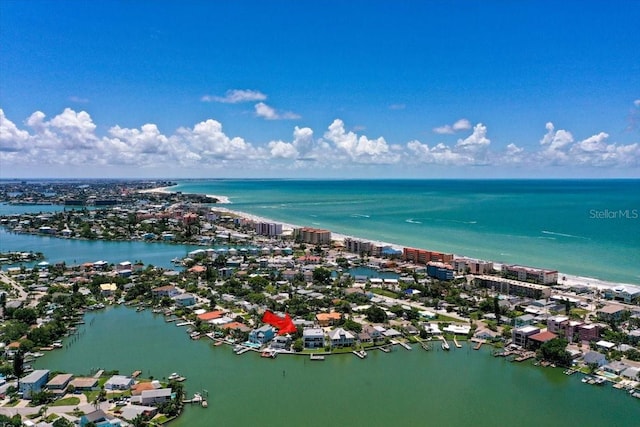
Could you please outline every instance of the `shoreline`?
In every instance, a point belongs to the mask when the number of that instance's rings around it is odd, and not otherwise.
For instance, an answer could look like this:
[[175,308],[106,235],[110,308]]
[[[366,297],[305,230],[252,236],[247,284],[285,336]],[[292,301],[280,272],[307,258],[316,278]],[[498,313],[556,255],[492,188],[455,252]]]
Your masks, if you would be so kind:
[[[558,270],[558,280],[557,285],[566,286],[584,286],[600,290],[613,288],[622,286],[627,287],[636,287],[640,288],[640,284],[617,282],[597,278],[581,276],[576,274],[569,274]],[[300,228],[304,226],[295,224],[287,223],[237,210],[225,207],[214,207],[210,209],[231,214],[245,219],[257,222],[271,222],[278,223],[283,225],[283,230],[291,231],[295,228]],[[351,238],[371,242],[378,245],[387,246],[401,250],[406,246],[399,244],[364,238],[331,231],[332,239],[344,242],[344,238]],[[210,195],[206,196],[218,198],[218,204],[232,204],[228,196]],[[171,187],[161,187],[156,189],[142,190],[145,192],[157,192],[172,193],[176,191],[170,191]],[[460,254],[453,254],[454,256],[463,257],[466,255]],[[503,263],[493,261],[489,261],[499,265]]]

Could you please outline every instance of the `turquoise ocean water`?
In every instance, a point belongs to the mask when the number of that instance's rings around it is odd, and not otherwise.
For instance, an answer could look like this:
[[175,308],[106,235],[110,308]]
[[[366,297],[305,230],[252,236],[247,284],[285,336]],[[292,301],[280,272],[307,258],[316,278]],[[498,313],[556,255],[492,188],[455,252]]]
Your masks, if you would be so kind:
[[556,269],[564,273],[622,282],[640,284],[640,180],[203,180],[199,181],[181,181],[174,191],[228,196],[232,203],[229,208],[297,225],[326,228],[335,232],[407,246],[437,250],[490,260]]

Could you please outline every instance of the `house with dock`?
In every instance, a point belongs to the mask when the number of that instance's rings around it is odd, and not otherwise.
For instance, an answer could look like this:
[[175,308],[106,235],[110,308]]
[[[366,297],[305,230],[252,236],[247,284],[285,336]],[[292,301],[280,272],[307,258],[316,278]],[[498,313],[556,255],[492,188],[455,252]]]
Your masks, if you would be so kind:
[[325,336],[323,328],[304,328],[303,333],[303,347],[306,349],[316,349],[325,347]]
[[248,340],[253,344],[262,345],[266,344],[273,339],[275,334],[273,328],[269,325],[263,325],[261,328],[254,329],[250,332]]

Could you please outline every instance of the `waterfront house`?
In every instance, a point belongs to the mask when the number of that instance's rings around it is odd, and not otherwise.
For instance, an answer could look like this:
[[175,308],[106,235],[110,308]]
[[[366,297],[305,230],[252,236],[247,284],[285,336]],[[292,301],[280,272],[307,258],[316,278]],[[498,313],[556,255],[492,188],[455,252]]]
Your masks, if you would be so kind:
[[345,347],[352,346],[355,341],[355,336],[351,332],[347,331],[342,328],[337,328],[329,332],[329,336],[331,347]]
[[194,305],[196,303],[196,299],[194,295],[189,293],[183,293],[172,297],[176,304],[182,306],[182,307],[186,307]]
[[252,330],[249,335],[249,342],[256,344],[263,345],[267,343],[272,340],[275,334],[273,328],[269,325],[263,325],[262,327]]
[[630,304],[640,301],[640,286],[630,285],[621,285],[611,288],[605,289],[604,294],[605,298],[624,302]]
[[638,381],[640,381],[640,367],[629,367],[622,371],[621,376],[627,379]]
[[80,427],[84,427],[88,425],[93,425],[97,427],[120,427],[124,424],[117,418],[107,415],[103,410],[97,410],[90,413],[84,415],[80,418],[79,425]]
[[291,342],[291,338],[287,335],[277,335],[279,336],[275,336],[271,342],[270,347],[274,349],[283,349],[287,350],[290,348]]
[[337,312],[332,312],[328,313],[319,313],[316,315],[316,319],[319,325],[322,327],[332,326],[342,319],[342,314]]
[[163,286],[154,288],[151,290],[153,299],[154,298],[170,297],[173,297],[179,294],[179,291],[175,286],[171,285],[167,285]]
[[607,362],[606,356],[604,354],[594,351],[588,351],[583,357],[583,362],[587,365],[595,364],[595,365],[599,367],[603,366],[608,363]]
[[134,382],[133,378],[128,377],[121,375],[113,375],[104,385],[105,389],[110,390],[126,390],[130,389]]
[[489,340],[493,340],[500,336],[499,332],[492,331],[488,329],[479,329],[474,333],[474,337],[480,339]]
[[382,332],[372,326],[367,324],[362,327],[362,333],[364,333],[368,334],[373,342],[384,339],[382,335]]
[[109,297],[113,296],[113,295],[117,289],[117,287],[116,283],[104,283],[106,284],[101,284],[100,287],[101,295],[104,297]]
[[303,345],[305,349],[311,349],[324,348],[325,344],[325,337],[324,332],[322,328],[305,328],[303,331]]
[[172,392],[171,388],[159,388],[161,389],[146,390],[142,391],[140,395],[132,396],[131,403],[133,403],[145,406],[153,406],[161,404],[171,400]]
[[19,380],[19,390],[22,395],[24,399],[31,399],[31,394],[41,392],[48,380],[50,371],[45,369],[41,370],[35,370],[28,375],[23,378]]
[[530,326],[526,326],[519,328],[514,328],[512,331],[512,342],[516,345],[522,347],[527,347],[528,341],[528,337],[536,334],[540,332],[540,329],[534,326],[528,325]]
[[528,336],[527,347],[533,350],[539,348],[542,344],[551,340],[557,337],[557,335],[547,330]]
[[611,374],[619,375],[625,370],[629,367],[629,366],[624,363],[620,361],[613,361],[601,367],[606,372],[613,373]]

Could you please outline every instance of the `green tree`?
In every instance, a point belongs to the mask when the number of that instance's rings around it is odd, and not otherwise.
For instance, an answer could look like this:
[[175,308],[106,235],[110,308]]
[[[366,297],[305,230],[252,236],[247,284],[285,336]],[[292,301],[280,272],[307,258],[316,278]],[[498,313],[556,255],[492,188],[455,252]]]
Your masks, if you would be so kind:
[[566,350],[568,342],[565,338],[555,338],[542,344],[537,352],[537,357],[544,360],[564,366],[569,366],[571,363],[571,356]]
[[382,323],[386,322],[387,318],[387,316],[384,310],[376,306],[371,306],[370,308],[365,311],[366,316],[369,321],[373,323]]
[[22,349],[18,349],[15,353],[14,355],[13,362],[13,373],[18,379],[18,388],[19,386],[19,380],[22,375],[24,372],[24,353]]
[[295,340],[293,344],[293,349],[295,352],[299,352],[303,350],[303,340],[300,338],[299,338]]

